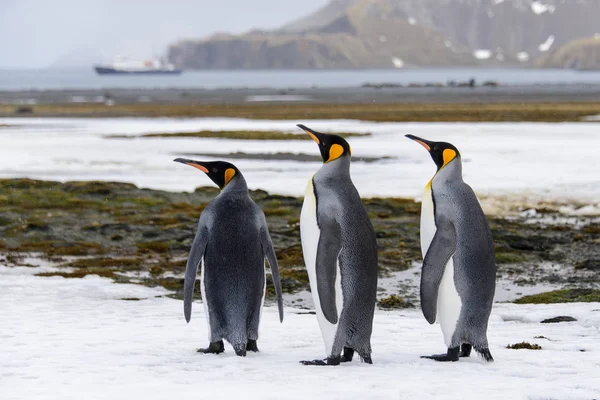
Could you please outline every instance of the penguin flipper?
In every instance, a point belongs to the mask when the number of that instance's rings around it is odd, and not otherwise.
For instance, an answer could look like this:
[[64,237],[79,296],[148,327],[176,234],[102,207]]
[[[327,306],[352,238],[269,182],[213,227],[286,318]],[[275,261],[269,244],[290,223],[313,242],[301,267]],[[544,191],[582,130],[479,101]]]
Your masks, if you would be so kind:
[[342,237],[341,228],[338,222],[330,216],[323,215],[319,220],[320,233],[317,250],[316,261],[316,272],[318,293],[321,309],[325,317],[330,323],[335,324],[338,322],[338,311],[336,305],[336,289],[335,284],[337,272],[338,257],[342,246]]
[[264,216],[263,214],[263,224],[260,230],[260,237],[262,249],[271,269],[273,281],[275,288],[277,299],[280,323],[283,321],[283,312],[282,291],[280,277],[276,255]]
[[435,323],[437,311],[437,302],[439,287],[444,273],[445,267],[451,256],[454,254],[456,246],[456,234],[454,225],[449,220],[443,220],[437,222],[437,229],[432,241],[424,258],[421,276],[420,293],[421,307],[426,320],[431,324]]
[[202,215],[201,217],[197,232],[190,251],[186,266],[184,285],[184,315],[187,322],[191,321],[191,315],[193,295],[198,267],[203,259],[208,240],[208,228],[203,223]]

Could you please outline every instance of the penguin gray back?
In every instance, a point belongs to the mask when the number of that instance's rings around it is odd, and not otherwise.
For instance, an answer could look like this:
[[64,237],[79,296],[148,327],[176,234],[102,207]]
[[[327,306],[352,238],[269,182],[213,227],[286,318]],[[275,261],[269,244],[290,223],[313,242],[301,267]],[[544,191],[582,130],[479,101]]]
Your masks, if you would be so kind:
[[[184,313],[187,321],[191,320],[191,311],[194,285],[198,268],[202,262],[208,267],[204,273],[206,293],[214,304],[218,304],[227,310],[229,306],[252,300],[252,296],[256,295],[256,287],[264,287],[264,263],[265,257],[270,264],[277,297],[280,319],[283,319],[282,295],[277,261],[264,214],[249,196],[247,185],[242,173],[232,164],[224,162],[203,162],[179,158],[174,160],[194,167],[206,173],[222,190],[220,194],[210,202],[200,216],[197,232],[187,261],[184,289]],[[229,310],[224,313],[225,318],[237,310]]]

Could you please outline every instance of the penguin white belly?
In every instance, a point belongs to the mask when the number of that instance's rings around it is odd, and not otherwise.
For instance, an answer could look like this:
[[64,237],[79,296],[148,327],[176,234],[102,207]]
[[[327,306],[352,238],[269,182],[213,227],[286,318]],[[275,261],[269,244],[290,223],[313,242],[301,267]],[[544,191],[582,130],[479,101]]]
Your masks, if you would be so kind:
[[204,281],[204,275],[205,271],[204,258],[202,258],[201,265],[201,272],[200,281],[201,295],[203,306],[205,312],[205,316],[207,324],[208,330],[208,334],[209,340],[211,340],[212,330],[211,331],[210,318],[209,307],[208,303],[206,299]]
[[266,292],[266,261],[265,259],[264,266],[264,274],[263,293],[260,307],[259,314],[259,324],[262,317],[262,311],[263,309]]
[[[454,281],[454,270],[453,257],[451,257],[445,267],[438,293],[436,321],[440,323],[446,345],[449,346],[459,318],[462,306],[462,302],[456,288]],[[421,220],[421,245],[423,257],[425,257],[437,229],[435,224],[434,207],[430,183],[425,188],[422,201]]]
[[[325,344],[325,349],[328,357],[331,353],[337,330],[338,324],[331,324],[325,317],[321,307],[317,286],[316,269],[316,263],[317,251],[320,235],[320,231],[317,221],[317,206],[311,178],[307,186],[300,218],[300,224],[301,240],[304,258],[307,269],[314,305],[318,321]],[[338,314],[338,323],[343,305],[343,299],[341,287],[341,276],[338,259],[335,287],[336,293],[336,306]]]
[[434,236],[436,231],[436,227],[434,215],[434,207],[431,189],[431,182],[427,184],[422,197],[422,204],[420,226],[420,239],[423,259],[424,258]]

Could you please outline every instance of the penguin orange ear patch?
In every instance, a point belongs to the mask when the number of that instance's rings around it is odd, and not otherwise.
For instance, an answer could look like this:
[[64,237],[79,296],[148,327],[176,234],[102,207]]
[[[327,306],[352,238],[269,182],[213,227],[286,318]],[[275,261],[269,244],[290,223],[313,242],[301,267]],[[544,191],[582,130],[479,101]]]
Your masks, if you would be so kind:
[[225,172],[224,176],[225,178],[225,184],[226,186],[235,175],[236,173],[234,169],[232,168],[228,168]]
[[450,149],[445,149],[443,152],[443,164],[444,166],[454,159],[456,157],[456,153],[454,150]]
[[340,145],[338,144],[334,144],[330,147],[329,154],[329,158],[326,162],[332,161],[342,156],[344,152],[344,148]]

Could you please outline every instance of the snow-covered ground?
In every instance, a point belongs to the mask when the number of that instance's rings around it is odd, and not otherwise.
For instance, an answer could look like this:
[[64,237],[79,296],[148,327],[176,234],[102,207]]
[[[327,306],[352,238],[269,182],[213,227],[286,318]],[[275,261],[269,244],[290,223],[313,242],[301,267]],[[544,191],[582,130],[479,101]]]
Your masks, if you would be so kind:
[[[196,354],[193,348],[206,345],[206,327],[202,306],[195,304],[191,324],[186,324],[182,314],[182,302],[164,297],[164,290],[116,284],[107,279],[91,276],[82,279],[44,278],[32,276],[45,268],[0,267],[0,396],[1,400],[24,399],[211,399],[215,398],[318,399],[591,399],[600,397],[600,307],[598,303],[530,306],[501,303],[495,304],[489,327],[490,350],[497,361],[488,365],[475,357],[455,363],[437,363],[418,356],[445,350],[438,325],[429,326],[419,311],[376,312],[372,341],[374,365],[362,364],[358,361],[337,367],[304,367],[297,361],[323,356],[324,349],[315,316],[287,308],[283,325],[278,322],[276,309],[268,307],[264,310],[259,343],[261,353],[238,359],[227,345],[225,354],[217,356]],[[539,351],[505,349],[505,345],[522,341],[537,343],[544,348]],[[559,315],[574,316],[578,322],[540,325],[539,320]],[[140,301],[120,300],[136,296]]]
[[[500,196],[508,195],[549,200],[572,200],[595,203],[600,199],[600,165],[597,161],[597,151],[600,147],[600,135],[597,123],[379,123],[349,120],[279,121],[209,118],[200,119],[138,118],[101,119],[15,119],[0,119],[0,125],[10,125],[0,129],[0,177],[25,177],[60,180],[110,180],[131,182],[143,187],[191,192],[197,186],[212,185],[209,179],[195,170],[172,162],[172,158],[188,153],[269,153],[286,152],[319,155],[313,141],[254,141],[182,138],[132,139],[106,139],[104,135],[119,134],[134,135],[156,132],[177,132],[205,130],[281,130],[304,135],[295,125],[300,122],[320,131],[372,132],[373,136],[350,138],[354,156],[352,173],[355,184],[363,196],[396,196],[419,197],[425,184],[435,172],[435,166],[424,149],[404,137],[408,133],[432,140],[448,141],[456,145],[463,155],[465,180],[481,195]],[[243,171],[251,188],[292,195],[302,195],[307,181],[319,167],[317,162],[276,161],[238,159],[233,161]],[[387,157],[392,158],[373,163],[358,162],[359,157]],[[197,157],[209,161],[211,157]]]

